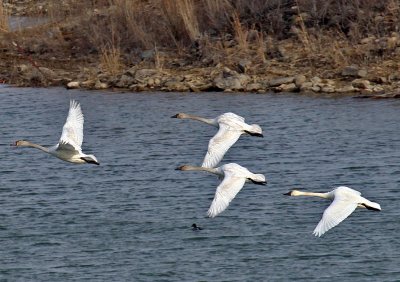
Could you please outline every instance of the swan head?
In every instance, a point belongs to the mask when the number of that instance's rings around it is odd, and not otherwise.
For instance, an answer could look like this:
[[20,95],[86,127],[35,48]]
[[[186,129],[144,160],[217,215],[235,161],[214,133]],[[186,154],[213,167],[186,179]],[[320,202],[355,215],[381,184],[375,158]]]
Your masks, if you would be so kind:
[[284,195],[291,196],[298,196],[302,195],[302,192],[298,190],[292,190],[286,193],[284,193]]
[[183,165],[178,167],[174,170],[177,170],[184,171],[191,170],[191,166],[187,165]]
[[250,125],[251,127],[251,129],[243,131],[246,133],[252,136],[260,137],[264,137],[262,133],[262,129],[259,125],[255,124]]
[[30,144],[30,142],[23,140],[19,140],[15,141],[12,145],[11,143],[11,146],[19,147],[22,146],[29,146]]
[[87,163],[91,164],[100,165],[100,164],[97,159],[94,155],[86,155],[83,157],[80,158],[85,161]]
[[260,185],[266,185],[267,183],[267,181],[264,175],[262,174],[254,174],[252,177],[247,179],[247,181],[249,181],[255,184]]
[[252,130],[253,132],[262,136],[262,128],[257,124],[251,124]]
[[188,118],[188,115],[184,113],[178,113],[178,114],[171,116],[171,118],[175,118],[182,119]]

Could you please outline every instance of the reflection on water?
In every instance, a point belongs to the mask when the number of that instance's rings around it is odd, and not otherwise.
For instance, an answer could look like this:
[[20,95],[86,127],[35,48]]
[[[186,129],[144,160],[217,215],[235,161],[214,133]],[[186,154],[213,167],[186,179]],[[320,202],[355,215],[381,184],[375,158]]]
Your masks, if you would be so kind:
[[[395,281],[399,276],[400,250],[398,246],[399,212],[396,201],[399,196],[400,103],[396,101],[368,101],[348,98],[336,99],[308,97],[292,95],[272,95],[205,93],[188,95],[175,93],[144,93],[124,94],[53,89],[4,88],[0,89],[2,133],[0,143],[1,165],[0,208],[0,277],[8,281],[289,281],[297,280],[308,281]],[[217,129],[195,121],[170,119],[176,112],[188,112],[211,118],[229,110],[246,117],[247,122],[260,124],[266,133],[264,138],[241,137],[226,155],[223,162],[236,162],[252,171],[266,174],[268,186],[245,185],[226,211],[214,219],[205,218],[219,180],[212,175],[193,172],[182,173],[173,169],[180,164],[201,164],[210,137]],[[329,202],[310,198],[291,198],[281,195],[291,189],[296,188],[327,192],[337,185],[347,185],[362,192],[365,197],[381,204],[383,210],[380,214],[358,209],[347,219],[320,238],[314,238],[312,232]],[[33,149],[9,147],[12,141],[23,138],[42,145],[52,145],[58,142],[67,113],[70,97],[81,103],[85,118],[83,149],[86,153],[95,153],[102,165],[98,166],[68,164]],[[194,222],[203,227],[200,232],[193,232],[190,227]]]

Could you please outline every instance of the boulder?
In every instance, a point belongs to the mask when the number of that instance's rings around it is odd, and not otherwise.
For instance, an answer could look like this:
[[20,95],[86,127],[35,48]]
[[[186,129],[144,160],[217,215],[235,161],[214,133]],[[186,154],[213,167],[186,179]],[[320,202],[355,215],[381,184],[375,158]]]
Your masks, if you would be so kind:
[[45,84],[46,80],[45,76],[44,75],[40,70],[40,69],[31,65],[28,65],[22,64],[17,66],[16,67],[16,72],[22,80],[22,84],[25,85],[27,82],[27,84],[36,86]]
[[76,81],[70,81],[72,82],[68,82],[66,86],[67,89],[75,89],[80,88],[80,82]]
[[342,70],[341,75],[347,77],[353,77],[362,78],[367,76],[367,71],[364,69],[360,69],[356,66],[352,65],[351,66],[347,66]]
[[97,80],[94,86],[94,89],[99,90],[103,89],[107,89],[109,87],[107,83],[102,82],[99,80]]
[[243,90],[245,86],[248,82],[250,79],[250,77],[244,74],[238,74],[237,72],[225,67],[221,74],[215,78],[213,82],[214,87],[224,91],[238,91]]
[[187,86],[185,82],[178,80],[172,79],[165,82],[163,87],[162,90],[174,92],[188,92],[190,89],[188,85]]
[[339,93],[345,93],[354,92],[358,90],[351,85],[347,85],[342,87],[336,88],[336,92]]
[[312,85],[314,85],[322,83],[322,79],[320,77],[316,76],[312,78],[311,79],[310,81],[314,84]]
[[239,78],[235,77],[226,77],[228,78],[221,77],[217,77],[214,81],[214,86],[221,90],[242,90],[243,88],[243,87]]
[[134,79],[138,82],[142,82],[142,83],[148,79],[148,78],[153,77],[159,74],[159,71],[156,69],[139,69],[134,72]]
[[268,85],[271,87],[275,87],[279,86],[283,84],[289,84],[294,82],[295,78],[294,76],[289,76],[291,77],[283,77],[272,79],[268,82]]
[[336,89],[332,86],[330,85],[325,85],[321,87],[320,90],[321,92],[328,93],[334,93]]
[[241,60],[238,64],[237,66],[240,73],[246,73],[249,68],[250,68],[251,62],[248,60]]
[[363,89],[369,89],[370,87],[370,81],[363,79],[354,79],[352,82],[352,86],[356,88]]
[[312,90],[313,84],[312,82],[311,82],[305,82],[300,86],[300,90],[303,91],[314,91]]
[[297,90],[298,90],[298,88],[295,83],[289,83],[285,84],[281,84],[280,86],[276,87],[275,86],[275,91],[282,92],[293,92]]
[[256,92],[265,91],[265,89],[261,83],[250,83],[246,85],[245,90],[245,91],[250,92]]
[[128,75],[124,74],[119,78],[119,79],[115,86],[119,88],[127,88],[134,83],[134,78]]
[[302,75],[298,75],[296,76],[295,77],[294,82],[297,87],[300,88],[302,84],[306,82],[306,76]]

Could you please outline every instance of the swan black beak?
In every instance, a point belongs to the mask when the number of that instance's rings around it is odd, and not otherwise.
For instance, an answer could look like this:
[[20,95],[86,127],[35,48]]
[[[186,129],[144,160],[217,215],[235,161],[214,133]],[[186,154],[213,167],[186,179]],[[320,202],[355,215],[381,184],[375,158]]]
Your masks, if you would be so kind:
[[264,187],[267,183],[267,181],[263,182],[258,182],[251,179],[249,180],[254,184],[259,185],[263,185]]
[[252,136],[261,137],[263,138],[265,136],[261,133],[255,133],[245,130],[246,133]]
[[89,158],[81,157],[81,159],[85,161],[87,163],[91,164],[100,165],[100,163],[94,160]]
[[182,167],[184,166],[180,166],[176,168],[174,169],[176,170],[180,170],[178,171],[182,170]]
[[171,118],[178,118],[178,114],[174,114],[176,115],[171,116]]
[[289,191],[289,192],[282,194],[284,195],[291,196],[292,191]]

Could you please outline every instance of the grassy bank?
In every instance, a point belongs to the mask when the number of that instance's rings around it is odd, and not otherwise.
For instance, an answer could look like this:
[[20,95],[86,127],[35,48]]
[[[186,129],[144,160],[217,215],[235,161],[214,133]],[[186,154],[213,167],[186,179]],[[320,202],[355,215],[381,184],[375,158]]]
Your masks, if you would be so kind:
[[[19,5],[3,0],[0,24],[2,56],[2,79],[12,82],[18,82],[18,71],[11,69],[21,63],[31,64],[32,59],[37,65],[52,69],[68,71],[69,75],[65,80],[97,78],[100,72],[117,80],[130,68],[148,68],[179,73],[202,69],[208,71],[225,67],[252,76],[263,76],[266,80],[302,74],[309,78],[317,76],[321,78],[343,80],[341,75],[344,68],[353,65],[367,70],[369,80],[385,83],[397,81],[400,55],[400,2],[391,0],[340,1],[323,2],[314,0],[295,1],[231,0],[206,0],[202,1],[188,0],[104,0],[80,1],[72,0],[58,1],[54,0],[42,1],[39,6],[36,1],[21,1]],[[8,32],[6,16],[13,13],[48,17],[49,23],[38,27]],[[6,67],[9,73],[5,78]],[[253,83],[258,80],[251,78]]]

